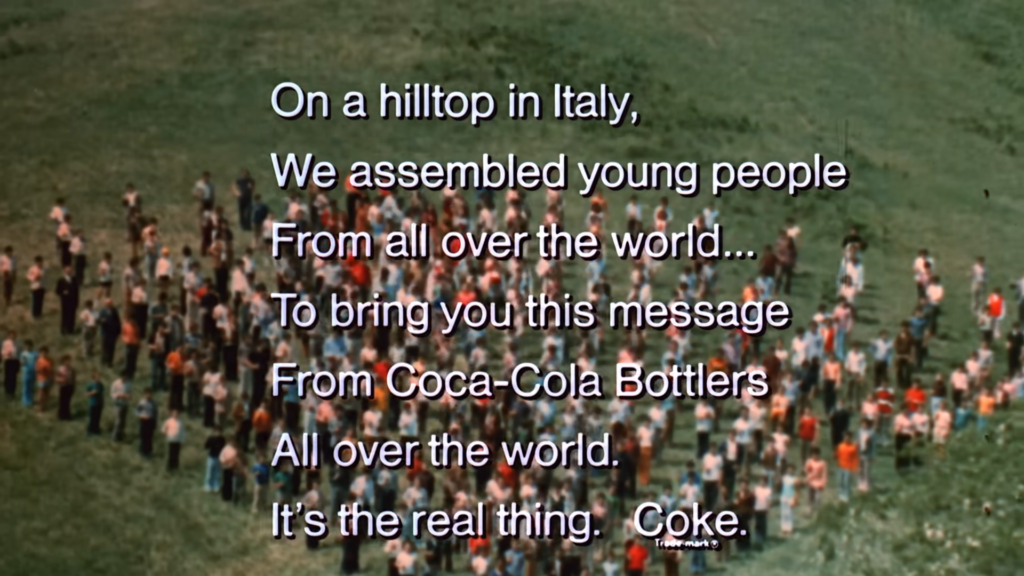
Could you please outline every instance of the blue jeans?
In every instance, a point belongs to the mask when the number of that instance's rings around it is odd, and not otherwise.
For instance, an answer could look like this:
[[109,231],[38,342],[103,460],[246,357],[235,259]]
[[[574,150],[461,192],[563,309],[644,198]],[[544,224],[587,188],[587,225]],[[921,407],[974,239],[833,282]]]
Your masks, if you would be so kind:
[[208,456],[207,460],[206,473],[204,483],[204,490],[211,492],[215,492],[220,490],[221,472],[221,466],[218,458]]
[[696,549],[690,552],[691,559],[690,566],[690,572],[693,574],[703,574],[707,570],[706,559],[704,550]]
[[160,356],[151,356],[151,386],[154,391],[162,391],[166,390],[166,359]]
[[850,496],[852,476],[851,471],[841,468],[839,470],[839,499],[846,502]]
[[29,407],[34,404],[35,386],[35,374],[26,372],[23,377],[22,398],[22,402],[24,406]]

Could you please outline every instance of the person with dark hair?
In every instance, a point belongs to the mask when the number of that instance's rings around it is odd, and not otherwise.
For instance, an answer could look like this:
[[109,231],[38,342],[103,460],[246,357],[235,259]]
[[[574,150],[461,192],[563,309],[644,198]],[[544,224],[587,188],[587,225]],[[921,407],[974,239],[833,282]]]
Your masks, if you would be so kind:
[[16,396],[17,386],[17,376],[21,366],[16,331],[10,330],[6,338],[0,346],[0,359],[3,365],[3,386],[7,397],[12,399]]
[[181,446],[184,440],[184,426],[178,417],[178,410],[170,410],[170,415],[164,422],[162,426],[162,431],[167,441],[168,452],[167,471],[172,472],[177,470],[179,466]]
[[104,402],[104,387],[100,378],[99,372],[94,371],[90,382],[85,389],[85,393],[88,400],[89,415],[87,426],[87,435],[96,435],[100,434],[100,429],[101,419]]
[[58,388],[58,410],[57,415],[58,419],[67,421],[72,419],[72,412],[71,405],[76,383],[76,377],[75,372],[71,364],[71,355],[64,355],[61,359],[60,364],[57,369],[55,377],[55,383]]
[[135,414],[139,420],[140,442],[140,454],[144,457],[148,458],[152,455],[153,447],[153,437],[156,430],[157,414],[157,406],[152,397],[152,390],[147,388],[144,393],[143,397],[136,406]]
[[111,298],[106,298],[103,309],[100,310],[97,321],[99,328],[101,340],[101,365],[105,367],[112,367],[115,354],[117,341],[121,334],[122,328],[122,324],[119,311],[114,305]]
[[45,293],[44,280],[45,270],[42,256],[36,256],[33,264],[29,269],[26,275],[30,287],[31,295],[31,315],[33,319],[37,319],[42,316]]

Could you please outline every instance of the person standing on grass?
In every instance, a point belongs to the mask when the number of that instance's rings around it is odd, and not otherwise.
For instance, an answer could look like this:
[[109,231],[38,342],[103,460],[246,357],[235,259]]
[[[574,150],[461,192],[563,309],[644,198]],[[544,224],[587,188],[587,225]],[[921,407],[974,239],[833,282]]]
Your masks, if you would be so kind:
[[157,407],[155,402],[152,397],[152,393],[151,389],[147,388],[144,393],[143,397],[136,406],[135,412],[139,421],[140,429],[140,453],[143,457],[148,458],[152,455],[153,447],[153,437],[156,430],[157,416]]
[[185,375],[185,345],[181,344],[168,353],[165,360],[165,366],[170,375],[170,388],[168,397],[169,409],[176,411],[181,411],[184,407]]
[[941,460],[945,458],[946,454],[946,444],[950,433],[952,429],[953,418],[948,410],[945,400],[942,400],[933,415],[933,419],[932,438],[936,448],[937,457]]
[[866,373],[867,365],[865,355],[860,349],[859,343],[854,342],[850,350],[846,355],[844,362],[844,367],[847,377],[847,400],[855,405],[861,401],[863,386],[866,379]]
[[712,444],[702,459],[702,490],[704,494],[704,507],[709,510],[713,510],[718,501],[719,496],[723,463],[722,457],[718,455],[717,447]]
[[85,280],[84,274],[87,265],[86,240],[81,229],[73,229],[69,250],[71,257],[71,266],[73,270],[73,276],[76,283],[79,287],[83,285]]
[[37,408],[39,412],[45,412],[47,408],[52,385],[53,385],[54,372],[53,363],[49,356],[48,347],[44,346],[40,348],[38,357],[35,363],[36,383],[38,390],[38,401]]
[[140,339],[137,327],[132,320],[125,320],[121,329],[121,337],[126,349],[124,372],[129,381],[134,380],[136,371],[140,344]]
[[130,380],[122,372],[122,376],[114,381],[111,386],[110,393],[116,411],[115,416],[115,423],[112,434],[112,440],[115,442],[120,442],[124,440],[127,421],[128,408],[130,399]]
[[14,283],[16,271],[16,262],[13,247],[9,245],[4,248],[2,255],[0,253],[0,291],[3,299],[5,311],[9,309],[13,296]]
[[801,462],[806,462],[813,446],[816,444],[819,430],[819,424],[818,419],[814,416],[810,407],[805,407],[798,424],[798,433],[801,443]]
[[915,360],[915,349],[920,345],[911,333],[911,323],[908,321],[902,321],[899,334],[893,341],[893,349],[895,353],[895,367],[897,386],[902,389],[906,389],[910,384],[911,376]]
[[970,272],[971,282],[971,311],[976,316],[981,309],[983,296],[987,288],[987,270],[984,257],[978,257]]
[[870,473],[874,458],[875,436],[876,432],[874,422],[868,419],[861,419],[861,426],[857,432],[857,444],[859,452],[859,462],[858,489],[861,493],[870,491],[871,481]]
[[33,264],[26,273],[26,278],[29,284],[31,295],[31,316],[33,320],[42,317],[45,293],[44,282],[45,271],[43,258],[40,256],[36,256]]
[[695,410],[695,414],[697,441],[697,459],[703,458],[710,446],[710,435],[713,428],[715,417],[715,410],[703,399],[699,399]]
[[179,464],[181,447],[184,440],[185,429],[182,423],[179,419],[177,410],[171,410],[169,417],[165,420],[162,426],[162,431],[166,438],[168,449],[167,471],[172,472],[177,471]]
[[19,354],[17,338],[17,333],[11,329],[0,347],[0,359],[3,365],[3,374],[4,390],[8,399],[15,399],[17,390],[17,377],[20,370],[21,363],[19,358]]
[[269,487],[270,473],[270,468],[267,464],[264,456],[258,453],[256,458],[257,460],[252,469],[253,485],[253,490],[252,513],[255,514],[262,511],[265,506],[266,494]]
[[827,465],[825,461],[820,458],[820,449],[815,445],[811,450],[810,457],[806,462],[804,466],[805,480],[808,490],[808,501],[811,513],[816,512],[819,505],[821,496],[826,487],[827,481]]
[[1001,288],[997,286],[989,296],[987,300],[987,304],[986,309],[988,318],[990,318],[992,323],[991,331],[993,339],[999,340],[1000,336],[1000,325],[1005,316],[1005,306]]
[[85,388],[85,393],[88,400],[89,414],[87,428],[87,434],[91,436],[100,434],[102,412],[104,403],[104,388],[100,378],[99,372],[93,371],[91,381]]
[[626,576],[643,576],[647,567],[649,556],[646,547],[630,538],[626,543],[626,550],[625,567]]
[[750,549],[751,542],[753,534],[752,523],[756,501],[756,496],[749,486],[749,482],[744,479],[740,483],[735,495],[732,508],[738,517],[738,527],[741,532],[736,544],[739,551],[746,551]]
[[166,329],[162,323],[155,323],[152,329],[147,343],[148,347],[151,368],[150,373],[152,389],[158,392],[161,392],[167,389],[167,364],[166,366],[168,352],[167,348]]
[[771,507],[773,492],[771,478],[767,475],[763,475],[760,479],[759,483],[754,489],[754,528],[755,542],[762,546],[767,543],[768,535],[768,518]]
[[977,429],[982,432],[987,428],[989,421],[994,414],[996,403],[996,399],[989,386],[983,386],[979,394],[977,401]]
[[1021,331],[1021,327],[1019,322],[1014,322],[1011,330],[1007,337],[1007,341],[1006,345],[1007,349],[1008,371],[1008,375],[1015,375],[1021,369],[1021,357],[1024,350],[1024,332]]
[[839,470],[839,500],[844,503],[849,501],[853,479],[857,474],[859,466],[859,447],[853,440],[853,435],[848,432],[844,434],[843,440],[836,448],[836,459]]
[[63,269],[63,276],[58,280],[55,291],[56,295],[60,298],[61,313],[60,324],[60,333],[63,335],[72,335],[75,331],[75,318],[79,301],[79,285],[74,277],[72,268],[66,265]]
[[130,303],[130,316],[140,339],[146,339],[149,315],[149,296],[146,288],[147,284],[146,279],[142,277],[138,277],[135,281],[131,290]]
[[94,309],[92,300],[86,300],[84,307],[78,318],[82,326],[82,357],[86,359],[91,358],[94,352],[97,328],[98,315]]
[[71,405],[76,383],[76,375],[71,363],[71,355],[66,355],[61,358],[60,364],[57,369],[55,379],[55,383],[58,388],[58,411],[57,415],[58,419],[67,421],[72,419],[72,412]]
[[273,420],[267,402],[263,401],[253,413],[252,418],[252,426],[255,436],[255,445],[258,453],[264,453],[267,451],[269,440],[273,427]]
[[108,368],[112,367],[116,349],[117,340],[121,336],[122,324],[119,311],[114,305],[111,298],[106,298],[103,309],[100,312],[97,320],[99,327],[101,339],[101,365]]
[[893,430],[895,438],[895,445],[896,467],[897,472],[901,472],[909,467],[911,442],[914,436],[914,425],[912,419],[912,413],[909,406],[905,405],[903,409],[895,418],[893,422]]
[[239,223],[240,230],[248,232],[252,229],[253,219],[253,203],[256,184],[248,169],[243,169],[239,177],[235,182],[232,191],[238,203]]
[[229,440],[221,451],[218,458],[221,470],[221,482],[220,487],[222,500],[229,503],[234,501],[235,475],[239,459],[239,455],[233,440]]
[[780,501],[780,513],[781,533],[784,538],[792,535],[794,527],[794,511],[797,505],[798,491],[801,481],[799,477],[795,474],[795,470],[793,464],[787,464],[781,480]]
[[204,483],[204,491],[212,493],[220,491],[221,477],[220,455],[226,445],[226,441],[220,428],[214,428],[211,434],[205,441],[204,447],[207,452],[207,462]]
[[643,417],[641,424],[636,433],[639,446],[639,456],[637,469],[638,477],[638,481],[641,486],[648,486],[650,482],[650,477],[653,447],[653,437],[654,433],[651,427],[649,418]]

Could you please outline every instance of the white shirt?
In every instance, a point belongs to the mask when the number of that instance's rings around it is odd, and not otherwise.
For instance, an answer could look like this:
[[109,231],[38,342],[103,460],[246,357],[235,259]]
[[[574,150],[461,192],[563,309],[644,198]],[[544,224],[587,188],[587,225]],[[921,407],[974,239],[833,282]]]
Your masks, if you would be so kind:
[[755,499],[754,507],[755,511],[764,512],[769,510],[771,506],[772,490],[770,486],[757,485],[753,490]]
[[85,328],[94,328],[96,325],[96,315],[94,311],[90,309],[83,309],[78,318]]
[[642,426],[637,430],[637,434],[639,445],[642,448],[653,447],[653,433],[648,426]]
[[851,350],[847,355],[845,362],[845,367],[848,372],[855,375],[862,376],[866,373],[866,361],[864,353],[858,350]]
[[722,457],[709,451],[702,459],[703,481],[717,481],[720,479],[721,469],[723,464]]
[[28,270],[26,277],[30,284],[30,288],[33,290],[38,290],[43,288],[43,284],[42,281],[44,273],[44,269],[36,264],[35,264]]
[[895,434],[901,434],[912,435],[914,431],[914,425],[912,419],[902,412],[895,417],[893,425]]

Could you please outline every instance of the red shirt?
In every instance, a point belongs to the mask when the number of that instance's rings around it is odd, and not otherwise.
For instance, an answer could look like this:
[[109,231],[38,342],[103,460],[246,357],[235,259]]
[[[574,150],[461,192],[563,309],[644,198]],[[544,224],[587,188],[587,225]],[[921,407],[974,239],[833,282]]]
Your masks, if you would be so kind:
[[799,420],[798,435],[802,440],[813,441],[815,436],[815,432],[817,423],[817,419],[812,416],[804,416]]
[[912,411],[917,411],[919,407],[926,402],[926,396],[924,390],[911,388],[905,394],[905,401],[908,407]]
[[361,287],[367,287],[370,283],[370,274],[368,268],[364,263],[353,258],[349,262],[349,271],[354,282]]
[[993,293],[988,297],[988,313],[990,317],[995,318],[1001,317],[1003,312],[1003,298],[1001,295]]
[[823,329],[824,335],[824,352],[831,353],[835,351],[835,328],[827,329]]
[[645,563],[648,557],[648,552],[644,546],[635,543],[626,551],[626,567],[628,571],[643,571],[645,568]]
[[878,403],[879,412],[882,414],[891,414],[893,410],[893,405],[894,395],[891,389],[885,388],[879,388],[876,392],[876,396]]

